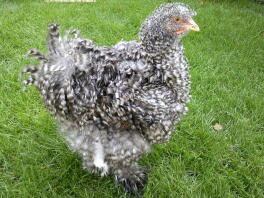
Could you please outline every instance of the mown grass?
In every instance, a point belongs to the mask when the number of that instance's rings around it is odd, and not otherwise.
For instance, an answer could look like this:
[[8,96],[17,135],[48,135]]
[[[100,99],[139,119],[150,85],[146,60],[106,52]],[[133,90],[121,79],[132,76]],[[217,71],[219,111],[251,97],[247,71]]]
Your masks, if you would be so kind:
[[[190,111],[180,124],[170,143],[157,146],[140,162],[152,169],[144,197],[211,197],[215,198],[234,197],[264,197],[264,98],[264,32],[264,6],[251,1],[200,1],[182,0],[196,10],[198,15],[195,19],[201,29],[201,33],[190,33],[183,41],[191,67],[192,81],[192,101],[189,105]],[[57,132],[55,123],[43,106],[36,90],[32,87],[25,90],[17,79],[19,70],[32,61],[21,57],[27,50],[34,47],[45,51],[46,26],[54,20],[61,24],[63,30],[73,26],[81,30],[83,36],[94,40],[101,45],[111,45],[122,39],[127,40],[137,39],[138,27],[150,12],[164,1],[160,0],[136,0],[132,1],[100,0],[93,4],[77,3],[45,3],[41,0],[35,1],[0,1],[0,191],[0,197],[125,197],[124,191],[113,184],[111,177],[101,178],[90,174],[82,169],[80,159],[68,149],[63,139]],[[216,123],[220,123],[224,129],[217,132],[211,127]]]

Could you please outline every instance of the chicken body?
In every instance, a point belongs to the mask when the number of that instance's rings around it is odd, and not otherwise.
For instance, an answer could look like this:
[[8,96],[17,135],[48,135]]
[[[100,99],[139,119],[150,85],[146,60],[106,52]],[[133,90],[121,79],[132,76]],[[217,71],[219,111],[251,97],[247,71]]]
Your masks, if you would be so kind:
[[[187,111],[186,103],[189,102],[189,83],[188,65],[183,53],[183,48],[178,37],[158,30],[156,26],[150,36],[148,25],[154,20],[150,17],[142,26],[139,41],[121,42],[111,47],[95,46],[91,40],[80,38],[76,30],[63,37],[59,36],[59,26],[54,23],[49,26],[47,42],[49,53],[46,57],[37,50],[30,50],[28,55],[34,56],[42,62],[37,66],[31,66],[23,70],[22,73],[31,73],[31,77],[24,81],[26,85],[35,84],[40,92],[45,105],[58,121],[62,133],[65,137],[70,147],[82,157],[84,168],[93,173],[98,173],[102,175],[113,174],[116,180],[122,184],[127,191],[137,194],[143,187],[146,180],[146,170],[137,164],[138,159],[150,149],[153,144],[169,141],[174,126]],[[162,11],[169,12],[173,7],[182,6],[183,13],[192,12],[189,8],[182,4],[169,4],[156,11],[152,16]]]

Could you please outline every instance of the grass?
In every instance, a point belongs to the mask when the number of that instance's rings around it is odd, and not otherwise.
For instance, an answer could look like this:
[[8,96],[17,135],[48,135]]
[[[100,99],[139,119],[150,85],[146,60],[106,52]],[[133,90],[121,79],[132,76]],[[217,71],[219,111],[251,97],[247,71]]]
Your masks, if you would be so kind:
[[[183,40],[191,67],[192,81],[192,101],[189,105],[190,111],[178,126],[171,142],[156,146],[149,155],[142,159],[141,163],[152,169],[144,196],[148,198],[153,197],[201,198],[205,197],[220,198],[242,197],[259,198],[264,197],[264,88],[264,32],[264,6],[253,1],[199,1],[183,0],[199,13],[195,20],[201,28],[201,32],[188,34]],[[80,159],[68,149],[63,139],[57,132],[55,123],[43,106],[36,90],[32,87],[25,90],[17,78],[18,72],[33,60],[25,60],[22,56],[29,48],[38,48],[45,51],[46,26],[54,20],[61,24],[63,30],[73,26],[81,30],[83,36],[94,40],[101,45],[111,45],[122,39],[127,40],[137,39],[139,26],[149,13],[165,0],[136,0],[132,1],[100,0],[93,4],[77,3],[44,3],[44,0],[30,1],[22,0],[4,1],[0,0],[0,140],[0,197],[120,197],[126,196],[122,190],[114,185],[110,177],[102,178],[90,174],[82,169]],[[225,128],[220,131],[213,130],[212,125],[219,123]]]

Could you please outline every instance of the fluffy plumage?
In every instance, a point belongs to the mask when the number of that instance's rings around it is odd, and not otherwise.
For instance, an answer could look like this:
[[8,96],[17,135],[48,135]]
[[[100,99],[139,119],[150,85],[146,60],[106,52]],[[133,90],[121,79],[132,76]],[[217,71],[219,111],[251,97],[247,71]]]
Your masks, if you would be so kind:
[[116,180],[124,186],[126,191],[138,194],[146,182],[146,169],[137,164],[138,159],[149,150],[153,144],[162,143],[169,140],[174,126],[187,111],[186,103],[190,101],[189,90],[190,86],[187,61],[183,54],[183,48],[179,38],[190,29],[198,30],[196,24],[190,19],[196,14],[187,6],[180,3],[172,3],[163,5],[152,13],[143,24],[140,31],[138,41],[121,42],[111,47],[96,46],[91,40],[80,38],[77,30],[70,31],[62,38],[59,33],[59,26],[54,23],[48,26],[47,44],[49,52],[47,56],[34,49],[29,51],[28,55],[36,57],[40,61],[39,65],[26,67],[22,72],[31,74],[24,82],[26,85],[35,84],[40,93],[45,105],[58,121],[62,133],[65,137],[70,147],[82,157],[84,168],[93,173],[98,173],[102,175],[112,174]]

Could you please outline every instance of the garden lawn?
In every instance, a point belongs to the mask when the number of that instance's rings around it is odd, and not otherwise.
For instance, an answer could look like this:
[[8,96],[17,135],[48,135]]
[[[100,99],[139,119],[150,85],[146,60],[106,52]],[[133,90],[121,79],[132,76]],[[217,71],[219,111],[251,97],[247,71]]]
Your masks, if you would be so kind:
[[[190,110],[188,114],[177,127],[170,143],[155,146],[150,154],[141,159],[141,164],[150,168],[149,180],[143,197],[152,197],[199,198],[264,197],[264,48],[264,6],[253,1],[201,1],[181,0],[196,10],[198,14],[195,20],[202,30],[198,33],[192,31],[183,40],[189,62],[191,66],[190,71],[192,75],[192,102],[188,105]],[[0,197],[45,197],[49,198],[72,197],[127,197],[122,189],[114,185],[111,177],[102,178],[90,174],[82,169],[80,158],[67,148],[63,138],[58,133],[53,119],[44,108],[38,93],[34,87],[24,89],[18,78],[19,71],[34,60],[21,57],[31,48],[37,48],[45,52],[47,25],[53,21],[59,22],[63,32],[72,26],[80,30],[82,36],[94,40],[100,45],[112,45],[121,40],[136,40],[140,25],[151,12],[165,0],[99,0],[95,3],[46,3],[42,0],[26,1],[20,0],[0,0]],[[224,130],[214,130],[213,126],[218,123]]]

